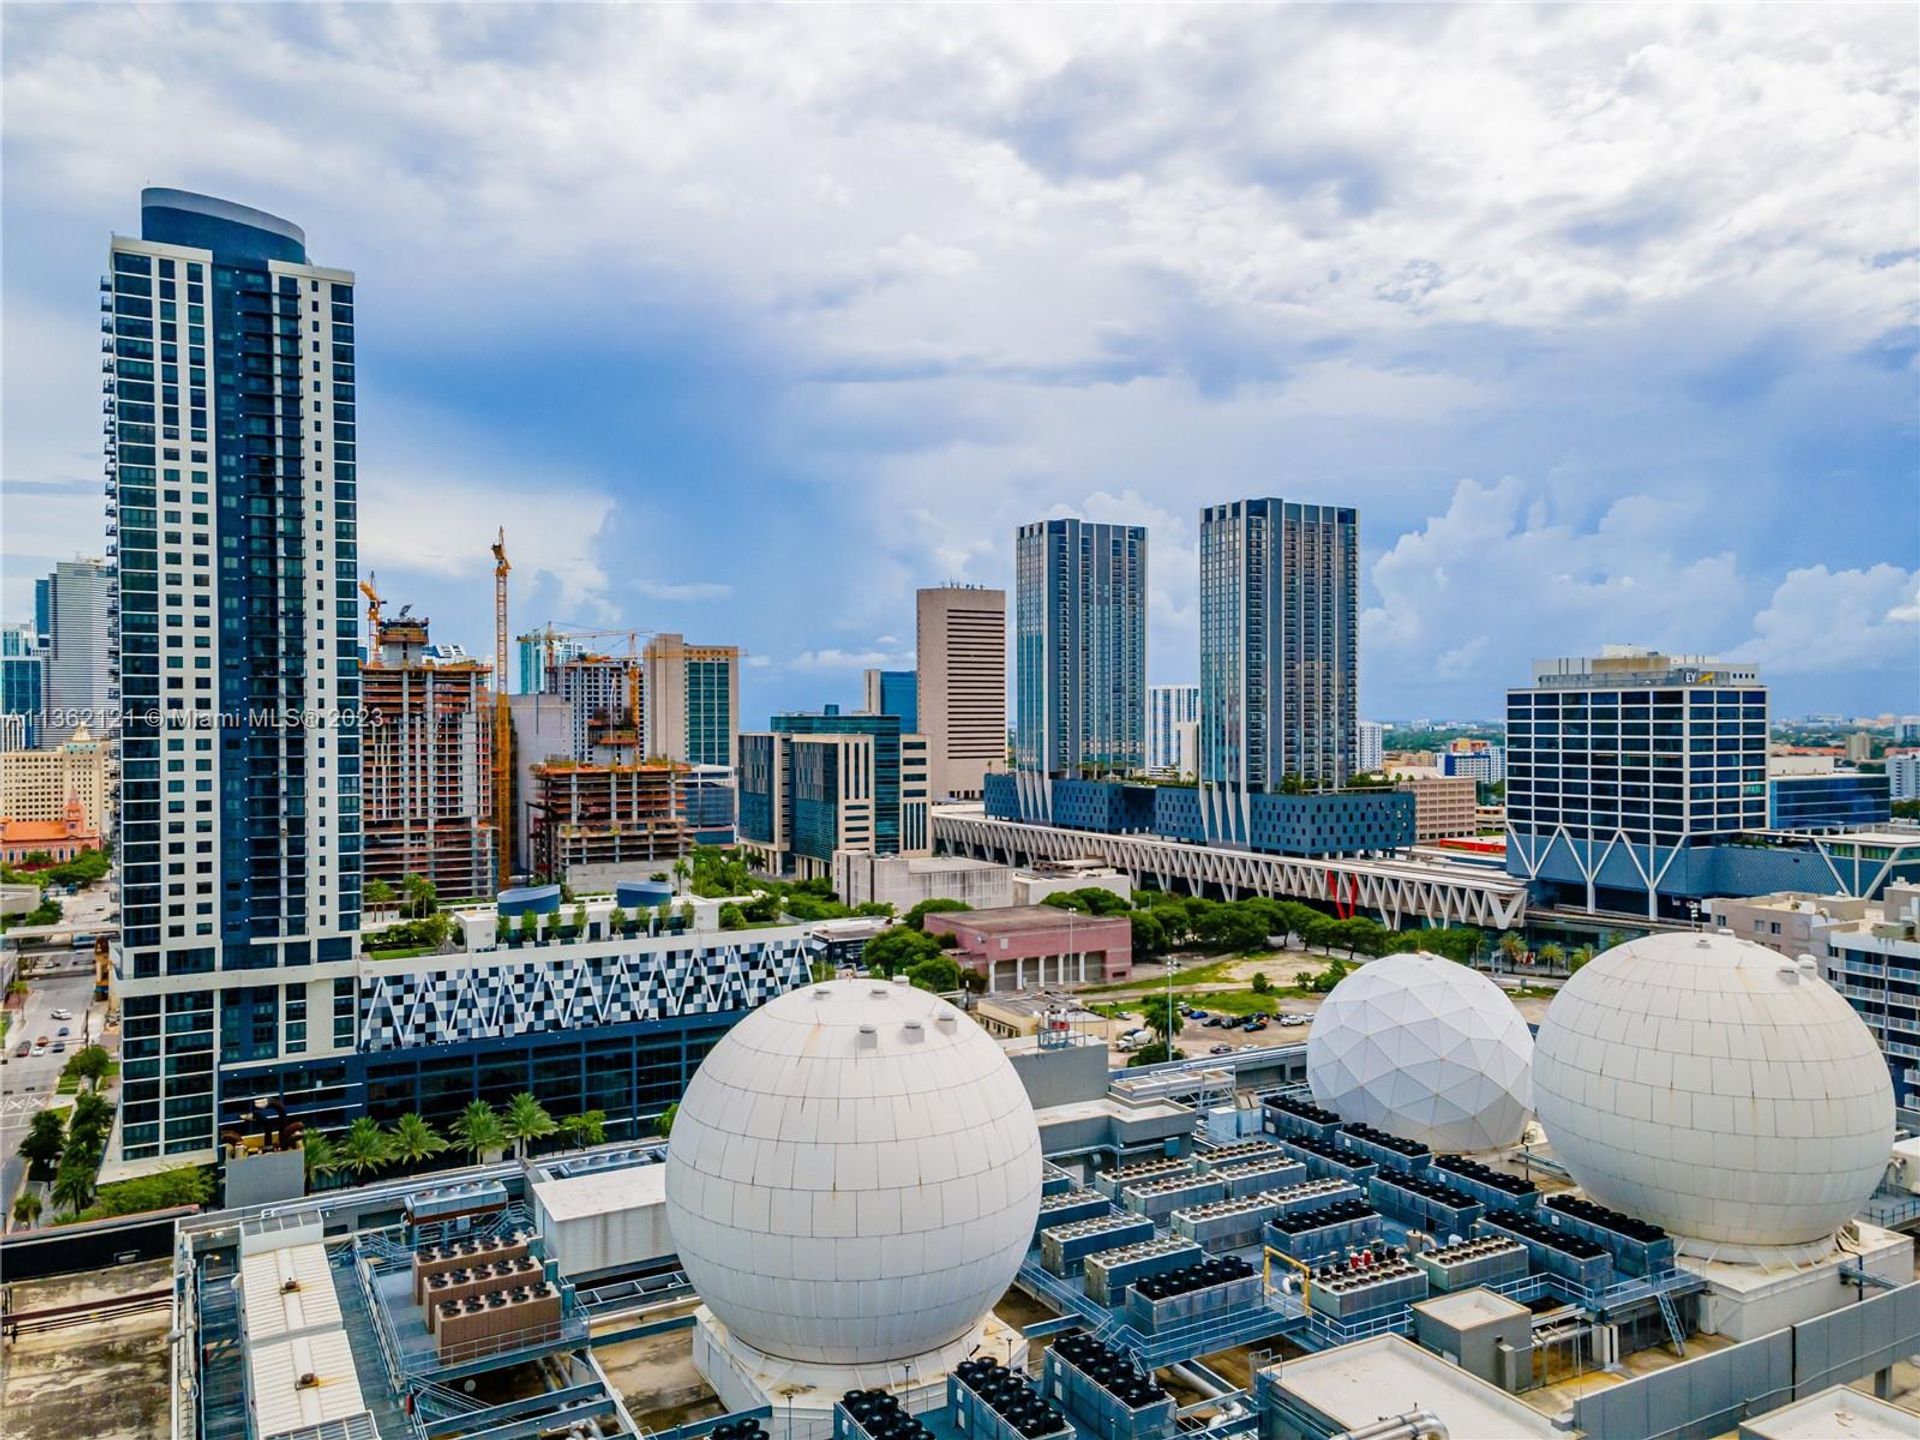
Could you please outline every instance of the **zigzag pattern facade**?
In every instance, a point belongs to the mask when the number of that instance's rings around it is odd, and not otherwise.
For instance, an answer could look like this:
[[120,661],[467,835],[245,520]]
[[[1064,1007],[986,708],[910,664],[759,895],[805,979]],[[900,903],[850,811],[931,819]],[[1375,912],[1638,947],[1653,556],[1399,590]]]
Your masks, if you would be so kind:
[[1523,882],[1494,874],[1454,877],[1421,875],[1410,864],[1362,859],[1312,859],[1206,847],[1149,837],[1082,832],[990,819],[977,813],[949,814],[936,809],[932,825],[938,850],[1013,864],[1095,857],[1129,874],[1136,883],[1170,888],[1177,879],[1196,892],[1211,886],[1230,899],[1254,894],[1336,902],[1346,914],[1357,908],[1378,913],[1385,924],[1398,928],[1412,919],[1504,930],[1521,926],[1526,916],[1527,889]]

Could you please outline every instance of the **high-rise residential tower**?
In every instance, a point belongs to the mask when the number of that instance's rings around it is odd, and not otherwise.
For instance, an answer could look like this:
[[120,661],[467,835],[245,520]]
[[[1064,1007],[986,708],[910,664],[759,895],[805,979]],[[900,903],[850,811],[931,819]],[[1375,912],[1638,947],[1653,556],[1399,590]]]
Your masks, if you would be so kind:
[[1199,717],[1199,686],[1195,684],[1150,686],[1148,690],[1147,765],[1150,771],[1186,773],[1194,769],[1196,761],[1190,743]]
[[644,649],[646,754],[691,765],[732,767],[736,762],[736,741],[739,729],[739,649],[730,645],[690,645],[677,632],[653,635]]
[[[214,1159],[221,1125],[246,1118],[256,1095],[280,1095],[295,1109],[313,1088],[345,1083],[330,1059],[355,1049],[354,950],[360,919],[361,843],[356,511],[357,467],[353,275],[309,263],[302,230],[285,220],[225,200],[169,189],[144,190],[140,236],[113,238],[100,308],[113,385],[106,440],[110,525],[118,525],[116,676],[124,712],[119,880],[123,929],[114,985],[124,1020],[120,1157],[127,1162],[182,1163]],[[66,567],[56,574],[53,627],[59,638],[69,607]]]
[[974,586],[952,585],[920,590],[917,595],[917,705],[920,728],[928,740],[930,794],[934,798],[980,798],[986,773],[1004,770],[1007,747],[1006,664],[1006,596],[1003,590]]
[[1036,820],[1051,819],[1051,781],[1062,778],[1134,773],[1146,759],[1145,673],[1147,536],[1144,527],[1063,518],[1023,525],[1016,536],[1015,662],[1016,676],[1016,771],[1025,814]]
[[84,727],[98,736],[113,729],[112,661],[111,657],[113,573],[103,560],[81,559],[60,562],[45,583],[47,639],[44,649],[44,691],[46,714],[41,743],[57,743]]
[[1354,508],[1251,498],[1209,507],[1202,512],[1200,539],[1200,798],[1206,838],[1231,845],[1252,844],[1250,798],[1253,794],[1340,787],[1355,770],[1357,709],[1358,525]]

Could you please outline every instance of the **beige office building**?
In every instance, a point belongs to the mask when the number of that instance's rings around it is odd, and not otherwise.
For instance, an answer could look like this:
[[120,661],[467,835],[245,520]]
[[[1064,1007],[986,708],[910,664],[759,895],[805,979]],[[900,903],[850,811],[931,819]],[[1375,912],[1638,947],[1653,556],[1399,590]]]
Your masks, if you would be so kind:
[[1448,777],[1436,775],[1405,776],[1404,770],[1396,788],[1412,793],[1415,799],[1416,839],[1420,842],[1477,834],[1477,783],[1472,777]]
[[45,822],[62,821],[69,798],[77,799],[84,809],[88,826],[104,835],[111,831],[109,745],[95,739],[83,725],[68,741],[41,749],[0,751],[0,818]]
[[681,634],[664,632],[651,637],[645,648],[645,754],[686,764],[734,767],[738,761],[740,651],[732,645],[689,645]]
[[1005,769],[1007,746],[1006,595],[1003,590],[963,585],[919,590],[917,597],[917,677],[919,727],[929,741],[929,787],[932,798],[980,798],[986,773]]

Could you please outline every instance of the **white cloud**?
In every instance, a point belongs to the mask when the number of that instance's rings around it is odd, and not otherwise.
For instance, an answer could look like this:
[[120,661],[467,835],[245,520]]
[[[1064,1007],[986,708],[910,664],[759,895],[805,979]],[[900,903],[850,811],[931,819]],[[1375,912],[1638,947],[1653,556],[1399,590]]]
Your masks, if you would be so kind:
[[914,663],[913,653],[894,650],[871,649],[853,652],[835,647],[802,652],[785,662],[785,669],[801,672],[833,672],[862,670],[870,668],[891,669],[911,668]]
[[1764,678],[1769,672],[1832,674],[1894,666],[1911,667],[1920,652],[1920,570],[1908,571],[1888,563],[1862,569],[1831,571],[1824,565],[1792,570],[1773,593],[1767,606],[1753,619],[1754,638],[1740,649],[1738,657],[1759,663]]
[[632,587],[641,595],[650,599],[673,602],[725,599],[733,595],[733,585],[721,582],[665,582],[642,580],[632,582]]

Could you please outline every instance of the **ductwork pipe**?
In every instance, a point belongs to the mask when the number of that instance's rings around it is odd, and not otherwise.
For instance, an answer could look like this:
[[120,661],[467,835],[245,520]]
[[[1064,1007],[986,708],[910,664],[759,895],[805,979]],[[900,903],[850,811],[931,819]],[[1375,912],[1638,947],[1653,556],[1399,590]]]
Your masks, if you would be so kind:
[[1424,1410],[1418,1410],[1401,1415],[1384,1418],[1365,1426],[1350,1430],[1334,1437],[1333,1440],[1451,1440],[1449,1430],[1436,1414]]

